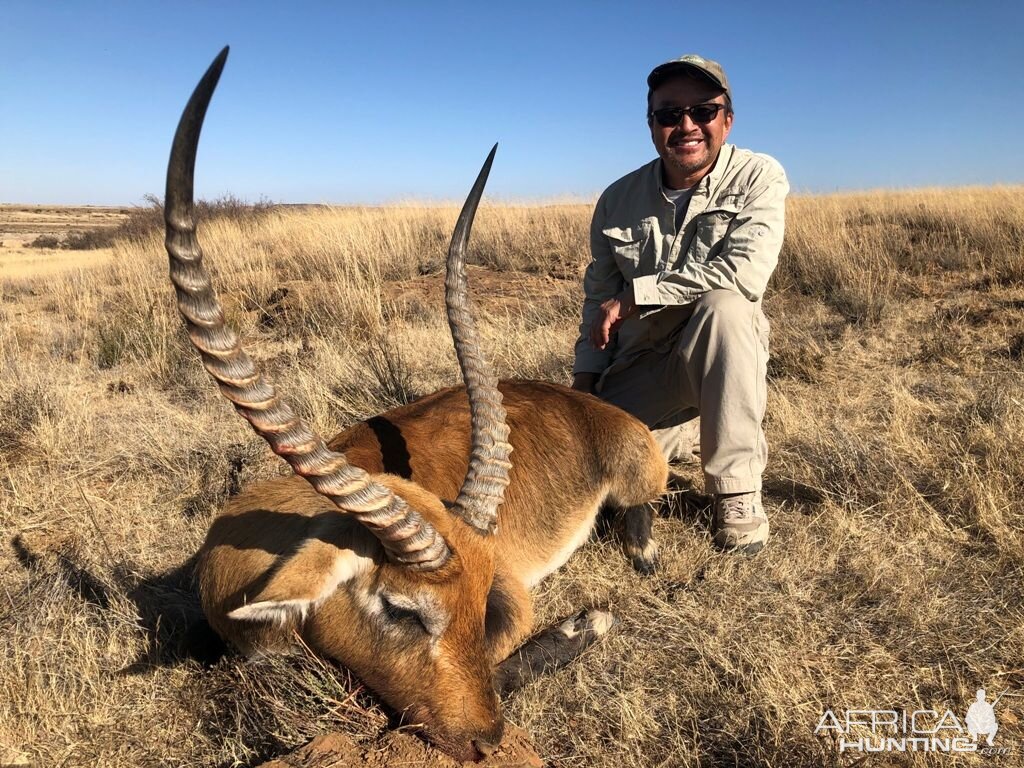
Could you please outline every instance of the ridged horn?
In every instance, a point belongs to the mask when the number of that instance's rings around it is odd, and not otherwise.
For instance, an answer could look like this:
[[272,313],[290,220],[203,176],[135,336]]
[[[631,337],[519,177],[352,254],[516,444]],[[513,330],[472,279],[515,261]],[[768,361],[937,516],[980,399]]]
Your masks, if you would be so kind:
[[469,467],[454,506],[454,512],[482,534],[493,534],[497,527],[497,508],[502,503],[505,489],[509,483],[511,445],[508,441],[509,431],[505,421],[506,415],[496,380],[481,350],[468,292],[465,257],[466,249],[474,219],[497,148],[496,143],[489,154],[463,207],[454,230],[448,253],[445,292],[446,309],[458,359],[467,390],[471,410],[472,432]]
[[390,560],[418,570],[434,570],[442,566],[452,554],[442,536],[415,510],[388,489],[373,481],[365,471],[348,463],[344,455],[328,450],[322,438],[306,425],[259,372],[231,328],[226,325],[223,311],[204,266],[193,217],[193,178],[198,143],[204,116],[228,55],[226,46],[212,63],[194,91],[182,115],[174,138],[168,168],[165,204],[166,246],[170,262],[170,275],[177,294],[177,303],[191,340],[201,356],[204,367],[218,383],[221,392],[273,450],[320,493],[368,528],[381,542]]

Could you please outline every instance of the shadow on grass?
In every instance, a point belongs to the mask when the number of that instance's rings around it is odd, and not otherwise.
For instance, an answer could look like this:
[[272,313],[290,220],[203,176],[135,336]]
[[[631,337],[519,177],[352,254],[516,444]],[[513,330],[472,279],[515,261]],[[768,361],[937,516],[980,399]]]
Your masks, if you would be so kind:
[[11,542],[17,560],[23,567],[66,583],[82,602],[108,611],[121,596],[134,605],[138,628],[146,635],[146,652],[118,672],[123,675],[142,674],[156,667],[171,666],[191,661],[207,666],[215,664],[227,651],[226,645],[213,631],[203,615],[193,579],[196,557],[192,557],[179,566],[167,572],[153,575],[141,575],[124,562],[114,565],[111,578],[108,582],[77,562],[72,554],[60,551],[44,555],[32,551],[19,534]]

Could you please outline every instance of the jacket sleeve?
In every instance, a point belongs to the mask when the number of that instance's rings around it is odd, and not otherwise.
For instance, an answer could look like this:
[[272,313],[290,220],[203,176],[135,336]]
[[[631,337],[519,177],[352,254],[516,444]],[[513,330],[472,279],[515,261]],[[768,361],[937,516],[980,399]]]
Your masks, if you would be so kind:
[[596,205],[590,228],[590,244],[592,259],[586,269],[583,282],[584,297],[581,323],[575,349],[574,373],[600,373],[610,364],[612,352],[611,344],[604,350],[597,350],[590,343],[589,330],[596,317],[603,302],[621,292],[624,287],[624,279],[618,267],[607,238],[604,234],[606,201],[603,195]]
[[777,264],[784,233],[785,198],[790,188],[781,165],[772,159],[752,181],[742,209],[735,216],[724,239],[720,253],[706,262],[688,260],[677,269],[662,271],[657,274],[637,278],[632,282],[636,305],[676,305],[690,303],[712,289],[728,289],[739,293],[752,302],[760,299]]

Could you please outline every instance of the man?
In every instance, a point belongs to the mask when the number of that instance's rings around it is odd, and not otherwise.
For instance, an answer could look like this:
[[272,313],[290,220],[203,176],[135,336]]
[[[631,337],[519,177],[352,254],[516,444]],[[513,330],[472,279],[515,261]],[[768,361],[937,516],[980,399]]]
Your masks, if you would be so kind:
[[707,492],[714,494],[713,541],[722,549],[751,555],[764,547],[769,527],[759,492],[768,450],[761,426],[765,408],[768,325],[760,301],[776,264],[783,239],[784,203],[789,183],[776,160],[725,143],[733,123],[732,91],[720,64],[693,54],[657,66],[648,76],[648,123],[659,158],[613,183],[598,200],[591,228],[592,259],[584,279],[585,296],[572,385],[618,405],[648,424],[670,461],[683,453],[684,425],[699,412],[701,455]]

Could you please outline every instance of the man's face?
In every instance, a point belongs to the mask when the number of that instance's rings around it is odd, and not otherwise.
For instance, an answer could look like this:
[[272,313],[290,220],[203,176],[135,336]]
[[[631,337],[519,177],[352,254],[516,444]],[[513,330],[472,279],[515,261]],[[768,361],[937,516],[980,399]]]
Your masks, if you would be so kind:
[[[731,129],[733,118],[723,109],[707,124],[695,123],[687,113],[677,126],[663,127],[652,117],[650,128],[654,145],[665,166],[665,182],[672,188],[684,188],[697,183],[712,166]],[[683,76],[670,79],[663,83],[651,94],[650,107],[652,111],[666,107],[688,107],[709,103],[726,104],[724,93],[713,84],[704,80]]]

